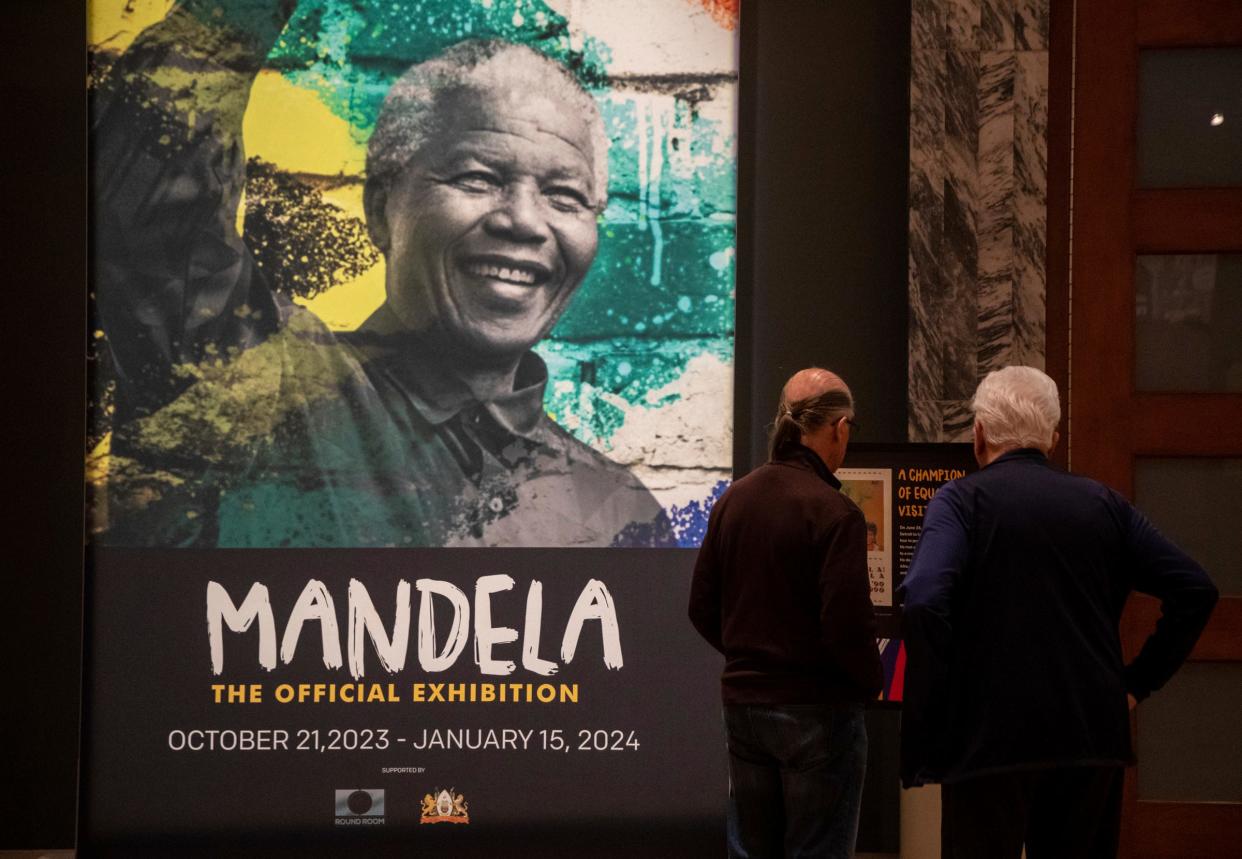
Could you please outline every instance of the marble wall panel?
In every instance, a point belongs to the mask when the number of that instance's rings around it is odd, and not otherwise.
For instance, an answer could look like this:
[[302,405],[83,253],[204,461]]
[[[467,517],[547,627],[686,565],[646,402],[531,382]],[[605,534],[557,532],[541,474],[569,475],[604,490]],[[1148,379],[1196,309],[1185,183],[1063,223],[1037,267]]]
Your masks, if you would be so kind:
[[978,303],[978,145],[980,128],[977,93],[979,73],[977,52],[963,52],[950,48],[947,53],[945,85],[945,161],[943,231],[940,258],[941,279],[934,321],[942,334],[941,368],[944,394],[951,398],[962,398],[974,392],[976,374],[977,328],[975,316]]
[[1016,5],[1015,26],[1015,48],[1020,51],[1047,51],[1049,44],[1050,8],[1049,0],[1015,0]]
[[940,359],[943,337],[937,323],[941,308],[940,263],[943,232],[945,107],[944,90],[945,52],[938,49],[915,51],[912,56],[910,139],[909,271],[910,307],[909,387],[911,400],[934,399],[940,390]]
[[908,416],[908,437],[912,440],[919,440],[938,439],[941,435],[941,428],[943,420],[942,407],[940,402],[933,400],[913,400],[909,401]]
[[979,50],[987,52],[998,51],[1012,51],[1014,47],[1015,19],[1015,5],[1019,0],[983,0],[980,4],[980,15],[979,26],[976,34],[975,47]]
[[944,18],[946,38],[946,47],[962,50],[973,50],[976,45],[976,32],[980,26],[981,14],[981,0],[948,0],[944,4],[945,14]]
[[941,403],[942,422],[940,440],[947,442],[966,442],[972,440],[973,414],[970,409],[970,399],[955,401],[948,401]]
[[980,119],[978,158],[980,204],[977,225],[978,246],[977,375],[985,374],[1003,364],[1014,323],[1014,224],[1013,210],[1014,188],[1014,73],[1016,61],[1012,50],[982,54],[978,92]]
[[[911,50],[915,56],[925,51],[942,51],[947,43],[946,4],[941,0],[912,0],[912,37]],[[912,66],[912,76],[916,73]]]
[[1047,37],[1049,0],[914,0],[912,7],[912,55],[910,155],[910,228],[909,437],[911,441],[969,440],[970,432],[969,400],[981,375],[1004,365],[1019,363],[1044,366],[1047,119]]
[[1014,192],[1014,307],[1011,362],[1042,367],[1045,361],[1047,181],[1048,52],[1019,52],[1015,79]]

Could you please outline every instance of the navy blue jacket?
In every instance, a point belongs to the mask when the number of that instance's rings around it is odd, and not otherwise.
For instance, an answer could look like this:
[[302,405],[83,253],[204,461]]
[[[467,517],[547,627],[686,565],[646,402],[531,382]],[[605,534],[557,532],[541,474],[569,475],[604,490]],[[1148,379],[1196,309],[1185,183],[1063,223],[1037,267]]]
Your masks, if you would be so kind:
[[[928,507],[922,535],[901,593],[904,597],[903,630],[908,653],[903,710],[901,768],[904,785],[954,781],[995,772],[1072,765],[1123,765],[1133,762],[1126,692],[1141,700],[1171,677],[1192,649],[1216,602],[1217,591],[1202,568],[1164,537],[1121,495],[1100,483],[1055,469],[1038,450],[1025,449],[1008,452],[980,471],[942,486]],[[1119,633],[1120,614],[1131,590],[1161,598],[1163,618],[1134,661],[1125,667]]]

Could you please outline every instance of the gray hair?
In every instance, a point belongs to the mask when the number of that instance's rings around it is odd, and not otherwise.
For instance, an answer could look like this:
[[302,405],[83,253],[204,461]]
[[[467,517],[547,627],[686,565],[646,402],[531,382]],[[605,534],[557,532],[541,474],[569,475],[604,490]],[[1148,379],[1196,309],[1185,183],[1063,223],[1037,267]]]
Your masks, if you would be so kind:
[[1062,416],[1056,384],[1050,377],[1036,368],[1024,366],[1011,366],[989,373],[978,386],[971,405],[976,421],[983,426],[988,444],[999,449],[1034,448],[1047,452],[1052,443],[1052,437]]
[[503,86],[546,95],[578,111],[589,127],[592,148],[594,208],[602,212],[607,195],[609,142],[598,105],[566,68],[530,47],[497,39],[461,41],[432,58],[409,68],[391,87],[384,101],[368,146],[366,168],[369,182],[377,182],[384,188],[408,165],[418,151],[447,125],[453,99],[464,91],[486,90]]
[[788,403],[783,392],[778,406],[769,440],[769,458],[774,458],[784,449],[801,441],[802,436],[843,417],[852,417],[854,413],[854,404],[851,393],[846,389],[834,387],[813,396]]

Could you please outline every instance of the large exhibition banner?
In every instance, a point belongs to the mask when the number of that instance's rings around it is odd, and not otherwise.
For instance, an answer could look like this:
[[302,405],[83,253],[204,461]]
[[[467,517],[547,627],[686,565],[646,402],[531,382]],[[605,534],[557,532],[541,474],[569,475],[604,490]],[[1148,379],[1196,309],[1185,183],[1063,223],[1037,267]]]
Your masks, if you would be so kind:
[[[449,855],[704,855],[721,850],[727,779],[718,701],[719,659],[684,619],[690,572],[711,506],[732,477],[736,190],[737,2],[718,0],[91,0],[88,6],[91,115],[91,399],[81,846],[84,853],[225,855],[246,846],[263,855],[430,853]],[[927,501],[943,482],[969,470],[966,446],[852,446],[844,486],[874,526],[868,553],[891,701],[900,697],[899,590]],[[885,799],[865,804],[862,847],[896,837],[867,823]],[[892,760],[890,734],[876,733],[876,758]]]
[[92,172],[91,371],[83,845],[96,849],[228,844],[420,847],[453,852],[507,838],[507,854],[532,853],[555,832],[718,830],[725,799],[714,658],[683,619],[689,571],[711,504],[731,479],[734,330],[736,3],[722,0],[182,0],[93,0],[89,5]]

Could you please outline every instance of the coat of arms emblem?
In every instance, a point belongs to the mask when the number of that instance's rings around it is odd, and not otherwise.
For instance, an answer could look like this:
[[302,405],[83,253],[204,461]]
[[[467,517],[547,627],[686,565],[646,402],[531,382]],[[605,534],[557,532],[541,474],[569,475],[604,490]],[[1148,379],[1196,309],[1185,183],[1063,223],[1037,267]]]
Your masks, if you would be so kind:
[[455,792],[451,789],[438,789],[434,792],[425,795],[422,801],[420,824],[434,823],[455,823],[462,824],[469,823],[468,807],[464,795]]

